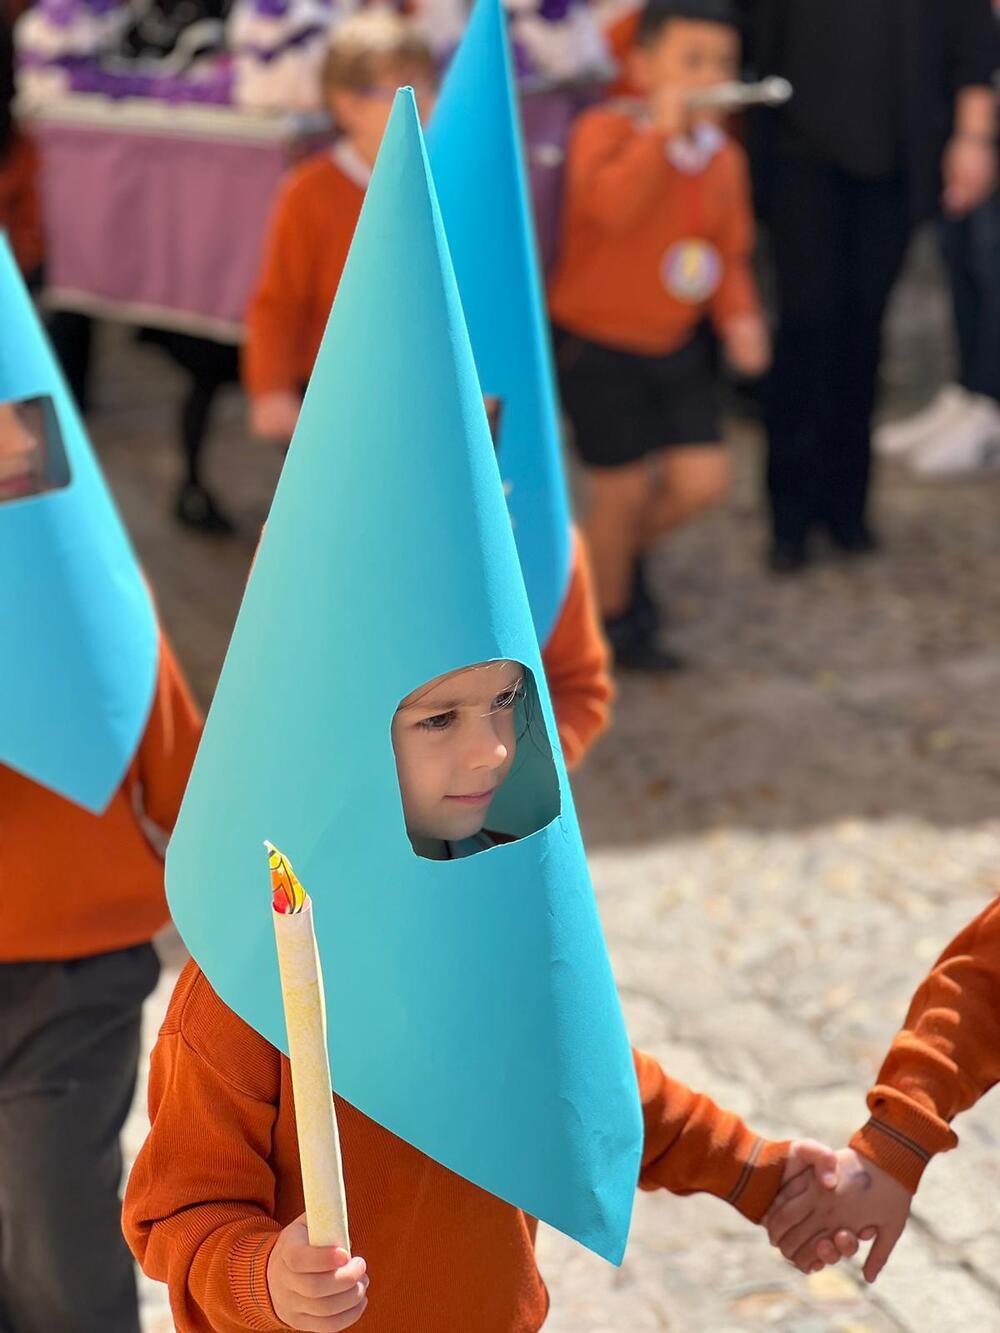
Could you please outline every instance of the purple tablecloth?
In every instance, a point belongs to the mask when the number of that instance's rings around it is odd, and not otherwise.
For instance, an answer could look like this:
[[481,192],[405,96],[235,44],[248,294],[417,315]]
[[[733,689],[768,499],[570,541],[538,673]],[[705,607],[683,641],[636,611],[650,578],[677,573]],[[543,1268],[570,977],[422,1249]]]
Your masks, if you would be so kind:
[[[116,121],[74,120],[71,103],[57,115],[37,119],[32,127],[41,152],[43,205],[48,244],[46,290],[49,304],[238,342],[247,300],[258,270],[265,228],[276,185],[291,162],[316,143],[293,131],[271,136],[189,129],[192,121],[173,129],[174,110],[163,106],[161,122],[151,125],[148,111],[139,126],[130,123],[124,110]],[[523,110],[543,266],[548,266],[556,249],[562,177],[561,151],[581,95],[551,91],[525,98]]]

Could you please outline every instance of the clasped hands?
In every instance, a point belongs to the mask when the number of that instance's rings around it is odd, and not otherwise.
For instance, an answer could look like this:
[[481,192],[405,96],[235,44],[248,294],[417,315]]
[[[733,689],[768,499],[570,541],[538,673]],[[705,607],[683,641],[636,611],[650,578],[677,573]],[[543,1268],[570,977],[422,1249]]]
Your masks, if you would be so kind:
[[913,1200],[909,1191],[885,1171],[849,1147],[836,1152],[810,1140],[800,1140],[792,1144],[781,1187],[762,1222],[771,1243],[800,1271],[809,1275],[857,1253],[860,1243],[874,1241],[863,1266],[865,1281],[874,1282],[889,1258],[906,1225]]

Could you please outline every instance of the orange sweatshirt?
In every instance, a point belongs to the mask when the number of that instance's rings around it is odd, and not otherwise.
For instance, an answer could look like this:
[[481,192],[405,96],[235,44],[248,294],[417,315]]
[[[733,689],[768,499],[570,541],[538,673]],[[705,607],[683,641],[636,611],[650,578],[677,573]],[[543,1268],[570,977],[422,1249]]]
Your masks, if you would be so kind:
[[163,880],[163,862],[141,826],[143,817],[165,833],[173,828],[199,739],[201,721],[165,637],[161,635],[159,672],[152,709],[140,746],[121,787],[102,816],[95,815],[0,764],[0,962],[70,959],[108,952],[149,940],[168,919]]
[[609,724],[613,687],[609,666],[609,653],[597,611],[586,549],[579,531],[574,527],[572,534],[571,567],[567,593],[554,629],[542,650],[542,661],[550,691],[557,728],[567,767],[573,769]]
[[872,1118],[851,1140],[851,1145],[914,1192],[932,1155],[956,1147],[958,1140],[949,1123],[1000,1081],[1000,898],[996,900],[950,943],[914,996],[902,1030],[895,1039],[867,1101]]
[[664,355],[684,345],[707,315],[720,330],[734,317],[759,310],[759,303],[750,267],[753,233],[747,166],[743,149],[728,139],[699,174],[683,173],[667,159],[663,134],[636,121],[634,103],[616,103],[593,108],[579,117],[569,145],[562,253],[549,285],[550,312],[555,323],[589,340],[645,355]]
[[[199,969],[190,962],[180,978],[152,1057],[149,1090],[151,1129],[128,1181],[124,1206],[124,1232],[145,1273],[168,1286],[178,1333],[230,1333],[284,1330],[271,1306],[266,1277],[268,1258],[279,1231],[304,1211],[288,1060],[222,1004]],[[373,1282],[363,1328],[371,1333],[532,1333],[544,1322],[549,1301],[534,1258],[535,1220],[440,1166],[337,1098],[353,1247],[367,1261]],[[640,1187],[684,1193],[707,1191],[730,1202],[751,1220],[759,1221],[779,1187],[789,1146],[758,1140],[739,1119],[667,1077],[653,1058],[636,1052],[635,1061],[646,1126]],[[448,1282],[438,1283],[430,1259],[448,1256]]]
[[345,173],[328,151],[310,158],[289,173],[280,190],[272,213],[259,280],[247,311],[243,366],[244,385],[251,398],[278,391],[301,392],[311,374],[363,203],[364,187]]
[[37,184],[38,166],[36,151],[30,139],[15,131],[5,154],[0,160],[0,230],[7,231],[16,262],[24,274],[29,275],[41,264],[43,256],[43,244]]

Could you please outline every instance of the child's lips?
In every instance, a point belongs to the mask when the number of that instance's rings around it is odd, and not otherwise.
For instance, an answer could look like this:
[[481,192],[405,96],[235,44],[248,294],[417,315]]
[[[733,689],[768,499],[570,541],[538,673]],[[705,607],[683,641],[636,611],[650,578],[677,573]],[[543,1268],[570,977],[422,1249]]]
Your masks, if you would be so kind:
[[476,806],[489,804],[497,788],[494,787],[484,792],[468,794],[460,794],[448,795],[446,799],[458,802],[462,804]]
[[30,471],[15,476],[7,477],[0,477],[0,498],[9,499],[22,497],[31,494],[35,487],[35,480],[33,475]]

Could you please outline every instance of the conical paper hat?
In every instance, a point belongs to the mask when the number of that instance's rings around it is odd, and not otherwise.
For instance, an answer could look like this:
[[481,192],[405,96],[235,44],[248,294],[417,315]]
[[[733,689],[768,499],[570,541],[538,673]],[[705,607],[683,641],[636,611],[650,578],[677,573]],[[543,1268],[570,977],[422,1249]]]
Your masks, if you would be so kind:
[[427,134],[428,153],[483,393],[497,401],[496,445],[537,635],[544,647],[554,627],[566,594],[570,561],[570,515],[563,467],[556,396],[505,15],[500,0],[477,0],[461,43],[449,67]]
[[152,604],[132,548],[5,238],[0,234],[0,405],[23,413],[28,405],[43,426],[52,488],[24,498],[0,500],[0,761],[95,813],[103,811],[118,788],[140,742],[151,707],[157,668],[158,632]]

